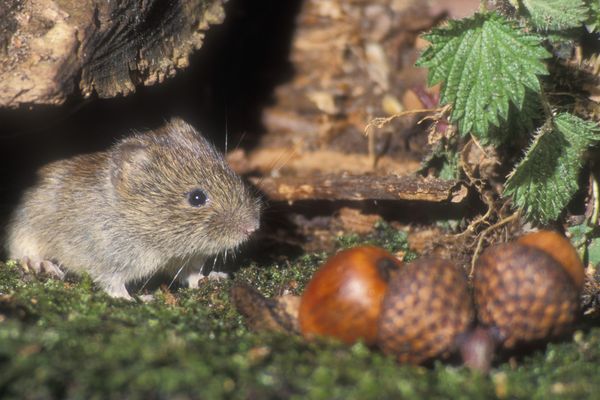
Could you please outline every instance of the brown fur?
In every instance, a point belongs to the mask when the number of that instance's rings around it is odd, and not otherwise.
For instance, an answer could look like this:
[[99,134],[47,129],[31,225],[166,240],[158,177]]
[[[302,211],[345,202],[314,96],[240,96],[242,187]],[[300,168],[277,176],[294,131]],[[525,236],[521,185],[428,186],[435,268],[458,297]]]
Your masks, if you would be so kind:
[[[105,152],[83,155],[49,164],[40,170],[38,182],[26,192],[9,225],[7,245],[10,257],[15,259],[52,260],[75,272],[87,272],[114,297],[129,297],[124,284],[147,277],[160,270],[183,270],[190,286],[196,285],[199,272],[207,258],[238,246],[259,226],[260,203],[227,164],[219,152],[187,123],[176,118],[157,131],[133,135],[124,139]],[[198,187],[208,195],[205,206],[191,207],[186,194]]]

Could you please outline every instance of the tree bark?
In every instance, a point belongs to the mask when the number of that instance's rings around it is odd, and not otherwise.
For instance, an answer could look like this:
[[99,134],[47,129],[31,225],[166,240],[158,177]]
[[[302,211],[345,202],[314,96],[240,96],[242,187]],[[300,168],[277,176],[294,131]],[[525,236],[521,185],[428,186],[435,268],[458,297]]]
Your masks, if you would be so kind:
[[468,195],[468,188],[462,181],[442,180],[434,178],[424,178],[416,175],[400,176],[391,175],[383,176],[334,174],[322,176],[267,178],[256,178],[251,181],[272,201],[286,201],[291,202],[301,200],[349,200],[353,201],[368,200],[394,200],[462,203]]
[[187,66],[190,54],[202,45],[205,33],[210,24],[221,23],[224,17],[223,4],[226,0],[120,0],[116,1],[78,0],[1,0],[0,5],[0,106],[13,108],[25,105],[62,104],[70,95],[79,94],[86,98],[95,94],[104,99],[133,92],[137,86],[158,84]]

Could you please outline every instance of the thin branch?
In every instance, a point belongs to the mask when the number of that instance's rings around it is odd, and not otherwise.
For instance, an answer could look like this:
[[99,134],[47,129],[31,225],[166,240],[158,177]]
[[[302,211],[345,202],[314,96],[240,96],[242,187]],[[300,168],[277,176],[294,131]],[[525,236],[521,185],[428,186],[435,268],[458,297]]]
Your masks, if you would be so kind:
[[592,183],[592,190],[593,212],[591,218],[591,223],[593,227],[597,224],[600,206],[599,191],[599,187],[598,182],[594,173],[592,171],[591,175]]
[[469,274],[469,278],[473,277],[475,266],[477,260],[483,244],[483,241],[488,234],[492,231],[507,224],[511,222],[519,217],[519,212],[515,212],[515,213],[509,216],[490,226],[481,232],[479,238],[478,243],[473,255],[471,265],[471,269]]
[[388,117],[379,117],[371,119],[367,124],[364,130],[364,134],[368,136],[374,127],[375,128],[380,129],[395,119],[405,116],[418,114],[425,113],[439,113],[447,108],[447,106],[442,108],[430,109],[425,109],[409,110],[398,113]]

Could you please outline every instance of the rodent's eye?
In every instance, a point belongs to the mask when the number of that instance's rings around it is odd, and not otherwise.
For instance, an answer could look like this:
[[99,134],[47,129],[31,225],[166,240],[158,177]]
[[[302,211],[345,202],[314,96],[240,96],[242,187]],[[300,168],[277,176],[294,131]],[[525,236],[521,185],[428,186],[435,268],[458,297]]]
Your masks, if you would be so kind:
[[208,199],[208,198],[206,194],[203,190],[199,189],[195,189],[188,193],[188,201],[191,206],[195,207],[199,207],[205,205]]

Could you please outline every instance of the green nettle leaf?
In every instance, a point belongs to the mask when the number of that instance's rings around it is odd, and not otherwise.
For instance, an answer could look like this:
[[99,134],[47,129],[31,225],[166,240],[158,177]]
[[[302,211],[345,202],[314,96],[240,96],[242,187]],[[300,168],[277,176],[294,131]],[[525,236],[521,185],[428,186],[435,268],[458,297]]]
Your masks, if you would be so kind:
[[600,238],[596,238],[592,239],[588,247],[588,257],[589,263],[590,263],[594,266],[596,266],[600,264]]
[[587,244],[588,236],[594,229],[588,225],[588,221],[587,220],[580,224],[572,226],[567,229],[570,236],[570,240],[574,247],[579,248],[583,247]]
[[518,140],[521,138],[529,137],[536,127],[540,125],[544,119],[544,111],[539,94],[527,89],[521,110],[518,109],[514,104],[510,104],[508,119],[504,121],[497,127],[492,126],[490,130],[488,140],[481,140],[482,144],[486,145],[490,144],[496,147],[510,140]]
[[497,13],[477,13],[473,17],[449,22],[447,27],[434,29],[424,37],[432,43],[423,53],[417,62],[418,66],[429,67],[428,81],[429,85],[444,82],[441,93],[440,104],[452,104],[451,122],[457,122],[461,135],[472,133],[481,140],[489,142],[489,131],[490,125],[498,126],[507,119],[511,101],[520,111],[523,107],[526,89],[539,93],[541,87],[537,76],[547,74],[547,68],[542,60],[551,56],[541,45],[539,36],[523,32]]
[[590,10],[590,15],[586,23],[586,27],[589,32],[593,32],[597,30],[600,25],[600,0],[593,0],[589,2]]
[[575,248],[580,258],[584,259],[586,254],[588,237],[594,229],[588,225],[588,221],[587,220],[580,224],[572,226],[567,228],[570,238],[572,244]]
[[582,165],[582,155],[589,146],[600,140],[600,127],[593,122],[583,120],[569,113],[562,113],[557,115],[539,130],[524,157],[509,176],[505,188],[505,195],[511,195],[517,207],[523,210],[529,219],[539,222],[545,222],[557,219],[564,208],[578,189],[578,178]]
[[589,10],[584,0],[522,0],[523,5],[529,14],[530,20],[535,27],[542,30],[558,30],[579,27],[589,18]]
[[452,180],[459,179],[461,170],[459,169],[460,155],[455,149],[455,143],[449,143],[437,142],[433,147],[430,153],[422,160],[419,172],[428,174],[428,170],[433,167],[439,171],[438,176],[440,179],[447,180]]
[[444,155],[443,163],[439,173],[439,178],[445,180],[451,180],[459,178],[459,159],[460,153],[447,151]]

